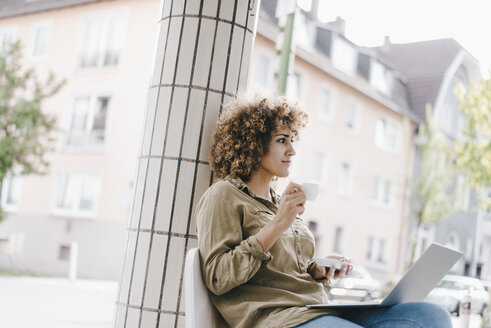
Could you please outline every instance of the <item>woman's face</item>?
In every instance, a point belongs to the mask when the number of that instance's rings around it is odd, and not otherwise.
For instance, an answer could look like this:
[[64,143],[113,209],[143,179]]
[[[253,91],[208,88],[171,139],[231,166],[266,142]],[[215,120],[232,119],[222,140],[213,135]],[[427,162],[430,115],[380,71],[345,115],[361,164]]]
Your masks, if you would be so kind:
[[270,142],[268,151],[261,159],[259,171],[260,170],[273,176],[282,177],[287,177],[289,174],[289,170],[291,163],[291,157],[295,155],[295,151],[293,147],[293,132],[288,128],[282,128],[272,133],[272,138]]

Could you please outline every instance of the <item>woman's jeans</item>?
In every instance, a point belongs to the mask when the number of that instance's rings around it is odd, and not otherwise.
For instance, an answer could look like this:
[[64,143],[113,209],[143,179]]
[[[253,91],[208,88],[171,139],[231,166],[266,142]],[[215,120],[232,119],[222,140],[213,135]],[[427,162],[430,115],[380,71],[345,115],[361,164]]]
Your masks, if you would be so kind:
[[371,309],[352,309],[344,311],[337,316],[331,315],[325,315],[296,326],[296,328],[327,328],[331,327],[338,328],[358,328],[362,327],[369,328],[375,327],[388,328],[424,328],[428,327],[435,328],[451,328],[452,324],[449,312],[437,305],[423,302],[416,302],[412,303],[404,303],[393,306],[389,308]]

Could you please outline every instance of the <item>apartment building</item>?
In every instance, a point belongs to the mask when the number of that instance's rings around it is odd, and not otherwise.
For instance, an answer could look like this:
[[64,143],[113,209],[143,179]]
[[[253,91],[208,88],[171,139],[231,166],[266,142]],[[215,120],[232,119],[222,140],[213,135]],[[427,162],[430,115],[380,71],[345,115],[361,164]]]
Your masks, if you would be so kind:
[[[452,143],[461,138],[460,129],[464,119],[454,92],[457,84],[467,85],[481,76],[479,62],[459,44],[452,39],[435,40],[396,45],[387,44],[379,50],[386,60],[394,64],[407,80],[407,87],[411,95],[410,99],[413,111],[420,119],[424,120],[426,104],[430,104],[433,110],[432,114],[446,138]],[[489,214],[479,209],[475,191],[466,186],[465,176],[458,176],[454,182],[454,187],[456,199],[455,204],[460,210],[435,224],[425,224],[419,232],[419,238],[416,251],[418,255],[433,241],[449,245],[464,252],[462,260],[453,268],[456,273],[487,279],[491,278],[491,219]],[[410,227],[414,226],[415,218],[411,219]],[[481,195],[482,198],[490,195]],[[416,175],[418,170],[416,165]]]
[[[0,267],[9,269],[14,264],[18,270],[51,275],[67,275],[70,269],[70,258],[78,257],[78,276],[92,278],[119,279],[125,244],[125,231],[130,213],[137,154],[142,131],[147,89],[153,62],[152,56],[157,35],[156,24],[161,0],[123,0],[107,1],[74,0],[59,2],[37,0],[0,4],[0,40],[3,44],[18,38],[24,43],[25,63],[44,73],[50,70],[68,81],[60,93],[46,102],[45,111],[56,114],[61,132],[55,153],[49,154],[50,172],[42,176],[9,176],[3,185],[2,204],[9,216],[0,225]],[[414,153],[413,135],[420,118],[412,110],[405,77],[400,68],[378,49],[359,47],[344,36],[344,20],[328,23],[317,22],[314,5],[311,11],[300,11],[296,19],[296,48],[293,74],[288,83],[288,96],[299,100],[310,114],[311,123],[301,137],[291,177],[299,181],[316,181],[322,186],[318,200],[309,204],[303,217],[317,238],[317,252],[320,256],[335,252],[350,256],[355,263],[363,264],[378,278],[385,280],[401,271],[405,253],[407,222],[409,216],[408,181],[412,177]],[[281,34],[275,14],[276,0],[263,0],[249,78],[249,90],[273,90],[277,57],[275,44]],[[279,190],[286,181],[279,181]]]
[[0,39],[3,45],[15,39],[22,41],[25,65],[36,69],[42,76],[51,70],[57,77],[66,79],[66,83],[59,93],[45,102],[44,110],[57,116],[57,126],[60,131],[55,151],[46,157],[51,163],[48,174],[31,176],[9,176],[3,186],[2,205],[9,215],[0,225],[0,266],[6,270],[15,266],[17,271],[56,276],[67,276],[70,269],[70,258],[77,258],[79,277],[106,279],[119,279],[125,244],[125,233],[130,210],[136,166],[136,157],[142,132],[145,103],[151,72],[155,40],[157,35],[156,26],[160,2],[156,0],[86,1],[39,1],[1,2],[0,7]]
[[[358,46],[345,37],[343,19],[325,24],[317,20],[314,13],[302,10],[296,15],[295,26],[296,54],[292,76],[288,82],[287,95],[300,101],[309,113],[311,120],[298,145],[291,176],[292,180],[317,182],[322,186],[317,201],[308,204],[304,217],[317,239],[317,255],[321,256],[333,253],[349,255],[354,263],[362,264],[377,278],[387,280],[399,271],[406,244],[406,223],[409,211],[408,179],[412,179],[414,148],[413,138],[418,119],[410,110],[406,88],[400,73],[383,58],[377,49],[370,49]],[[250,86],[262,89],[275,89],[274,81],[276,53],[275,44],[280,31],[275,13],[276,1],[263,1],[253,57]],[[286,183],[279,182],[280,187]]]

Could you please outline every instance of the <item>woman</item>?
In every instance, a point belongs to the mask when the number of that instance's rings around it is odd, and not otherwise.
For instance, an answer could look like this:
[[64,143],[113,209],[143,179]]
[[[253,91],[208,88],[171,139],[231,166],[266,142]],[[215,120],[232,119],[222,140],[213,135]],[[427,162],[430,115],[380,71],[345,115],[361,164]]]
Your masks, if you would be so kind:
[[299,216],[304,212],[306,198],[301,186],[293,182],[287,185],[280,199],[271,186],[272,181],[279,177],[288,177],[291,158],[296,154],[292,144],[298,137],[299,130],[305,127],[308,115],[297,108],[298,104],[279,96],[267,98],[256,97],[250,100],[241,95],[227,105],[228,110],[220,120],[214,132],[210,160],[211,169],[216,177],[222,180],[213,184],[205,193],[197,206],[198,238],[203,276],[210,293],[211,299],[226,324],[232,327],[346,327],[374,326],[385,321],[386,327],[394,327],[395,321],[402,327],[451,327],[449,315],[441,308],[425,303],[408,303],[381,310],[343,312],[323,309],[307,309],[305,304],[326,303],[330,280],[350,275],[351,265],[344,265],[339,273],[317,266],[312,260],[314,252],[314,238]]

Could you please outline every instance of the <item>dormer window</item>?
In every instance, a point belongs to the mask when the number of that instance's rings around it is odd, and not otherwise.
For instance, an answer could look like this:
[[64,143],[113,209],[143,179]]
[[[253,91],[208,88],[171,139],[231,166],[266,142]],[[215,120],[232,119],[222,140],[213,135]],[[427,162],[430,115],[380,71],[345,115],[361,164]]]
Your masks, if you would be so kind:
[[357,61],[357,52],[353,46],[350,43],[339,37],[335,38],[332,51],[332,61],[334,66],[345,73],[352,74],[356,73]]
[[298,14],[295,18],[294,28],[295,38],[296,43],[304,48],[308,49],[312,48],[314,43],[316,30],[314,25],[312,23],[309,18],[302,14]]
[[372,60],[370,71],[370,83],[377,89],[386,95],[389,95],[391,90],[392,76],[392,72],[382,64],[376,60]]

